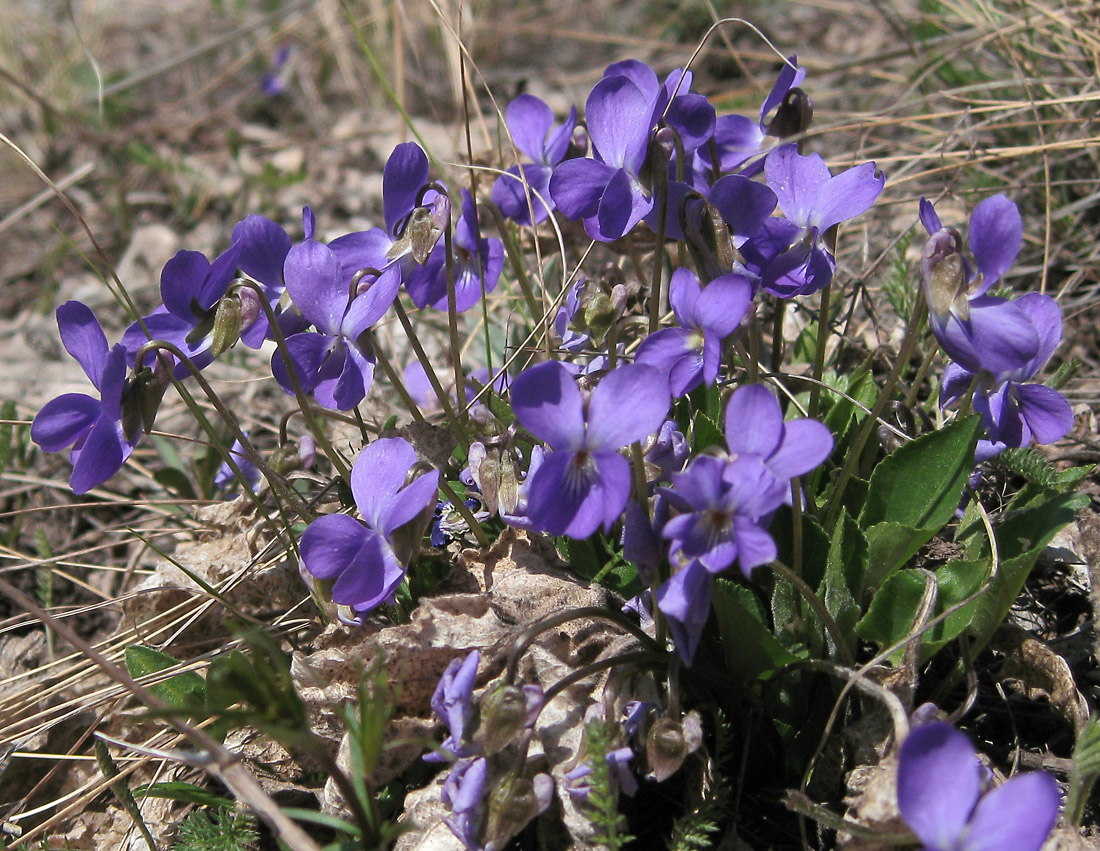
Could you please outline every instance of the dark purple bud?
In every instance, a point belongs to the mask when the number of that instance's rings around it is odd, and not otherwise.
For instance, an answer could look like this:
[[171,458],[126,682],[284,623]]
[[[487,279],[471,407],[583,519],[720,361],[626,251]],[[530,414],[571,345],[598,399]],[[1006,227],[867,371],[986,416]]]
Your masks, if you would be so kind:
[[812,100],[800,87],[793,87],[785,95],[772,120],[767,127],[766,134],[775,137],[782,139],[805,132],[811,123],[813,111]]
[[450,225],[451,207],[449,196],[441,192],[436,195],[431,204],[431,220],[434,226],[442,231]]
[[240,301],[241,309],[241,331],[247,330],[259,317],[261,310],[260,296],[257,292],[249,287],[242,287],[237,294]]

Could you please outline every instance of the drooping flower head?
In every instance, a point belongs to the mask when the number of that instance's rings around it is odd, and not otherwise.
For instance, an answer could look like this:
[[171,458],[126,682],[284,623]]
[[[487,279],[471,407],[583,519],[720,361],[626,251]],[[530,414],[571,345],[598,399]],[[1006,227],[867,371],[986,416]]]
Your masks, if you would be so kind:
[[326,515],[312,522],[302,537],[300,549],[304,569],[316,579],[334,582],[331,591],[333,601],[361,613],[369,612],[392,597],[403,578],[412,554],[403,533],[422,534],[436,500],[438,471],[432,470],[406,483],[409,472],[417,463],[416,450],[403,438],[385,438],[374,441],[361,451],[352,468],[351,490],[362,521],[343,514]]
[[522,372],[513,382],[510,393],[513,409],[522,426],[551,447],[536,470],[529,473],[527,481],[527,514],[536,530],[583,539],[602,526],[606,532],[623,512],[631,487],[630,465],[618,450],[655,432],[663,424],[670,402],[667,381],[654,368],[639,364],[623,365],[605,375],[586,401],[569,370],[557,362],[545,362]]
[[[553,114],[548,105],[534,95],[523,93],[509,104],[505,118],[509,133],[517,149],[532,162],[513,166],[495,182],[492,191],[492,199],[504,215],[523,225],[537,224],[545,220],[555,207],[549,188],[552,170],[565,158],[576,123],[576,107],[571,108],[569,116],[561,125],[555,124]],[[529,203],[525,182],[532,191]]]
[[99,399],[80,393],[67,393],[50,400],[36,415],[31,428],[31,439],[47,452],[56,452],[72,445],[70,456],[73,467],[70,485],[76,495],[84,494],[111,478],[129,457],[141,432],[127,436],[124,426],[124,397],[127,393],[127,353],[121,343],[109,348],[106,337],[97,319],[87,305],[70,300],[57,309],[57,322],[62,342],[66,350],[79,364],[100,395]]
[[918,726],[909,733],[899,750],[897,783],[899,808],[903,818],[924,845],[926,851],[1039,851],[1057,818],[1060,799],[1057,783],[1045,771],[1019,774],[990,791],[983,791],[983,769],[969,738],[946,722],[936,721]]

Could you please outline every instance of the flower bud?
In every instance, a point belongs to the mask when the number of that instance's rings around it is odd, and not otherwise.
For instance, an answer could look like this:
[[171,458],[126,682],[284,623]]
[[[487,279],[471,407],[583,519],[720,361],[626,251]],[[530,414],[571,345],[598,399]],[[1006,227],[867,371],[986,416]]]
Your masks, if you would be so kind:
[[486,755],[491,756],[506,747],[527,724],[528,710],[527,698],[521,688],[501,682],[483,697],[480,708],[481,726],[481,734]]
[[784,139],[805,132],[811,123],[813,111],[812,101],[808,94],[798,87],[793,87],[786,93],[766,131],[767,135]]
[[646,740],[646,755],[651,777],[658,782],[662,782],[679,770],[688,754],[698,748],[702,740],[702,728],[697,715],[693,712],[679,720],[666,716],[657,719],[651,727]]
[[241,331],[248,330],[259,317],[261,310],[260,295],[250,287],[242,287],[237,293],[241,306]]
[[577,156],[586,156],[589,146],[589,136],[585,127],[580,126],[576,126],[572,134],[571,143],[571,152],[575,152]]
[[582,306],[584,322],[594,343],[598,346],[602,344],[616,317],[615,307],[610,297],[605,292],[596,292],[584,301]]
[[133,442],[141,431],[148,433],[152,428],[164,394],[171,379],[169,372],[159,358],[155,358],[155,367],[142,366],[135,368],[134,374],[124,383],[121,402],[122,415],[121,419],[124,435],[128,441]]
[[221,298],[217,305],[214,318],[211,351],[214,357],[218,357],[234,345],[239,339],[243,324],[243,313],[241,300],[235,293]]
[[700,274],[701,285],[705,286],[710,281],[729,273],[735,266],[743,263],[743,259],[734,245],[728,228],[719,210],[705,198],[693,198],[687,199],[682,222],[686,241]]
[[386,254],[387,259],[393,260],[410,253],[418,264],[424,265],[444,229],[435,223],[435,218],[440,214],[433,203],[433,207],[417,207],[410,213],[401,237],[395,241]]
[[485,847],[501,848],[533,819],[548,807],[553,795],[553,780],[546,774],[538,774],[532,779],[510,775],[504,777],[491,791],[488,801],[488,816],[484,835]]

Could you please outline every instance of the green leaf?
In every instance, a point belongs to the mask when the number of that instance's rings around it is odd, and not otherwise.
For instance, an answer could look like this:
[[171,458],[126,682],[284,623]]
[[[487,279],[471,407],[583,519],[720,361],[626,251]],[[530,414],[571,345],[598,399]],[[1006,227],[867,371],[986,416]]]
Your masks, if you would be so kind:
[[133,790],[136,797],[146,797],[163,798],[201,806],[231,809],[236,806],[235,801],[218,794],[211,790],[194,784],[180,781],[168,781],[139,786]]
[[[193,713],[197,712],[204,705],[206,684],[202,676],[190,670],[149,686],[150,691],[173,708]],[[139,645],[132,645],[125,649],[124,656],[128,673],[136,679],[165,670],[181,664],[178,660],[157,650]]]
[[[868,555],[868,545],[858,525],[843,508],[829,547],[824,579],[818,592],[844,639],[852,648],[855,626],[861,615],[860,601],[862,594]],[[825,639],[830,649],[831,655],[836,656],[836,647],[827,633]]]
[[937,431],[923,436],[898,449],[877,465],[870,479],[866,501],[860,517],[861,524],[865,530],[881,522],[892,522],[916,528],[937,531],[953,517],[973,465],[974,452],[981,428],[981,417],[974,415],[957,421]]
[[703,412],[698,412],[694,420],[694,451],[698,453],[711,446],[717,446],[725,448],[726,444],[724,434],[716,421]]
[[763,613],[752,591],[729,580],[719,579],[715,582],[713,605],[717,616],[726,662],[732,674],[745,682],[768,678],[783,667],[797,661],[798,657],[784,649],[763,620]]
[[284,807],[282,812],[293,820],[320,825],[355,837],[359,837],[359,830],[356,825],[337,816],[302,808]]
[[[909,636],[912,629],[929,581],[926,575],[915,571],[901,571],[890,577],[876,594],[866,614],[855,626],[856,634],[863,639],[874,642],[881,648],[889,647]],[[901,659],[906,650],[902,646],[889,659],[896,664]]]
[[868,546],[867,567],[864,582],[864,589],[877,589],[913,556],[926,543],[933,537],[938,530],[918,529],[899,523],[883,522],[866,529],[865,537]]

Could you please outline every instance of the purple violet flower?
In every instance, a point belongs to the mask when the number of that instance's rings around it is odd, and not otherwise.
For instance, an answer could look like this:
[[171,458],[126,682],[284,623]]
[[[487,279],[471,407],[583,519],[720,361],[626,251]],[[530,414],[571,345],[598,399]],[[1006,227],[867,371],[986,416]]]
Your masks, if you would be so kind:
[[[287,351],[303,390],[311,394],[322,406],[349,411],[361,402],[372,384],[375,359],[366,331],[387,312],[400,286],[399,268],[390,267],[375,279],[364,277],[354,291],[349,293],[349,280],[344,277],[338,255],[329,247],[310,238],[292,247],[287,256],[284,272],[288,292],[297,308],[316,328],[317,332],[303,332],[287,337]],[[282,350],[272,355],[271,369],[276,379],[289,394],[294,390]]]
[[[533,164],[519,164],[508,169],[507,175],[499,177],[492,188],[492,198],[503,214],[521,225],[529,226],[544,221],[556,207],[548,189],[552,170],[565,158],[576,123],[576,107],[571,108],[568,118],[560,125],[555,125],[552,111],[543,101],[533,95],[523,93],[509,104],[505,118],[509,133],[517,149],[531,160]],[[524,184],[531,186],[530,202]]]
[[[456,312],[462,312],[476,305],[484,294],[491,292],[497,285],[503,268],[504,258],[503,243],[498,239],[481,237],[478,223],[477,212],[472,195],[466,189],[462,189],[462,212],[453,236]],[[406,287],[415,304],[420,308],[428,306],[443,310],[448,310],[446,258],[445,240],[439,240],[424,265],[413,267],[405,277]]]
[[[271,220],[259,215],[250,215],[236,225],[232,233],[232,241],[240,243],[239,270],[261,285],[268,303],[277,314],[286,288],[284,277],[284,265],[292,246],[291,238],[283,228]],[[257,303],[252,305],[251,315],[243,322],[240,338],[243,343],[251,348],[258,348],[269,335],[269,324],[266,311]],[[308,323],[296,310],[283,311],[278,317],[280,329],[287,336],[304,331]],[[303,212],[306,239],[313,239],[313,213],[307,206]],[[254,291],[241,290],[242,302],[256,298]]]
[[745,277],[732,274],[719,277],[702,289],[692,270],[680,268],[673,273],[670,284],[669,299],[680,328],[668,328],[657,331],[644,340],[637,353],[636,362],[651,365],[667,375],[672,396],[679,398],[702,384],[713,385],[717,379],[722,360],[722,343],[738,327],[752,300],[753,284]]
[[[640,364],[626,364],[605,375],[586,401],[567,368],[556,362],[544,362],[524,371],[514,381],[511,388],[512,406],[518,420],[529,431],[552,448],[535,472],[529,473],[527,514],[536,529],[583,539],[602,526],[607,532],[624,510],[631,487],[630,463],[617,451],[655,432],[664,422],[670,402],[667,382],[656,369]],[[631,417],[621,415],[628,408]]]
[[755,454],[774,476],[786,485],[787,480],[808,473],[826,460],[833,449],[833,436],[826,426],[816,420],[805,418],[785,422],[778,401],[763,385],[747,385],[734,392],[726,407],[724,425],[726,439],[731,458]]
[[1073,411],[1066,399],[1054,389],[1038,383],[1025,383],[1041,370],[1061,340],[1062,322],[1060,310],[1054,298],[1038,293],[1029,293],[1016,300],[1013,305],[1029,322],[1039,346],[1034,356],[1017,369],[995,373],[983,369],[977,376],[954,362],[946,366],[941,387],[940,404],[944,408],[964,397],[977,378],[973,400],[974,410],[982,414],[987,435],[992,445],[982,452],[984,461],[1004,448],[1026,446],[1033,438],[1040,444],[1052,443],[1062,438],[1073,426]]
[[943,226],[933,205],[922,197],[920,207],[920,218],[930,236],[921,258],[921,276],[929,308],[929,320],[932,331],[949,357],[971,373],[987,370],[995,374],[1011,372],[1023,368],[1038,355],[1040,343],[1034,323],[1020,308],[1019,303],[987,295],[988,290],[1010,269],[1022,245],[1023,223],[1015,203],[1002,194],[982,200],[972,211],[968,231],[969,245],[975,261],[976,271],[961,253],[961,238],[957,231]]
[[[638,792],[639,784],[628,764],[635,758],[631,748],[625,746],[608,752],[605,759],[609,768],[613,787],[619,790],[628,797],[632,797]],[[587,802],[590,786],[587,778],[592,772],[591,766],[586,760],[565,774],[565,778],[568,784],[567,792],[574,799],[581,802]]]
[[70,457],[74,468],[69,483],[74,494],[84,494],[111,478],[122,466],[133,450],[139,435],[127,438],[122,424],[124,399],[127,389],[127,352],[120,343],[108,349],[106,337],[97,319],[87,306],[77,301],[69,301],[57,308],[56,315],[61,339],[65,348],[78,363],[100,394],[99,401],[83,393],[66,393],[47,402],[34,418],[31,429],[31,439],[47,452],[57,452],[72,445]]
[[835,224],[856,217],[870,208],[882,190],[885,179],[870,161],[833,176],[820,155],[801,156],[793,143],[775,149],[768,154],[764,168],[768,185],[776,194],[785,219],[774,218],[766,221],[764,232],[754,242],[764,289],[779,297],[810,294],[823,288],[831,279],[835,263],[830,252],[820,242],[822,235]]
[[594,87],[586,102],[586,122],[595,158],[578,158],[566,160],[555,167],[549,186],[551,196],[558,209],[569,219],[581,218],[590,237],[595,240],[608,242],[622,237],[643,219],[653,205],[653,200],[641,184],[640,175],[645,159],[653,121],[653,101],[631,78],[621,73],[605,77]]
[[[217,305],[237,275],[242,245],[238,239],[212,263],[200,252],[181,250],[164,266],[161,275],[161,293],[163,304],[143,319],[144,324],[135,321],[124,333],[121,342],[132,361],[142,345],[152,339],[164,340],[175,345],[200,369],[214,361],[210,350],[213,342],[214,320]],[[190,376],[190,371],[180,364],[176,371],[177,377]]]
[[406,484],[407,475],[417,462],[417,455],[411,445],[402,438],[377,439],[361,451],[351,470],[351,488],[362,522],[344,514],[330,514],[315,520],[303,534],[300,545],[303,568],[319,580],[335,580],[332,590],[332,601],[361,613],[370,611],[391,598],[404,577],[410,555],[397,539],[398,531],[415,521],[436,502],[439,471],[432,470]]
[[903,742],[899,751],[897,785],[898,804],[902,817],[924,845],[925,851],[1039,851],[1057,819],[1060,800],[1058,785],[1048,773],[1040,772],[1019,774],[992,790],[983,792],[983,769],[969,738],[946,722],[935,721],[916,727]]

